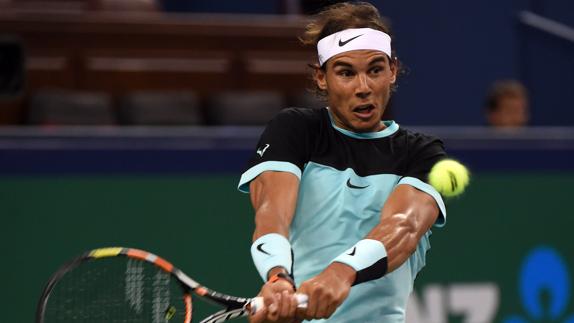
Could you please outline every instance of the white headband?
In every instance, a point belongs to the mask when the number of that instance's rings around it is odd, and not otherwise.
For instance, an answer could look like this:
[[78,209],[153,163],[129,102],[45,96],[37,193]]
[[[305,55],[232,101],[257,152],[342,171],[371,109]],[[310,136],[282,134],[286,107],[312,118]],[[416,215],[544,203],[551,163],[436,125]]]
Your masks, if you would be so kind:
[[349,51],[358,50],[376,50],[381,51],[391,57],[391,39],[389,35],[383,32],[369,28],[360,28],[356,29],[347,29],[330,35],[318,41],[317,47],[319,62],[321,66],[330,58],[338,54]]

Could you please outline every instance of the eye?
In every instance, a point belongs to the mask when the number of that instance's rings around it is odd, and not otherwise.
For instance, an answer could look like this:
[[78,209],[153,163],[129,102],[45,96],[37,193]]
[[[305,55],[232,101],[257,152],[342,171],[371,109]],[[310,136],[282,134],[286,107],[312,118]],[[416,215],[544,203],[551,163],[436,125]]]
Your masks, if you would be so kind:
[[375,66],[370,69],[370,73],[373,74],[379,74],[384,71],[384,68],[380,66]]
[[354,75],[354,72],[352,70],[348,69],[340,69],[342,70],[338,70],[336,74],[339,76],[346,77],[350,77]]

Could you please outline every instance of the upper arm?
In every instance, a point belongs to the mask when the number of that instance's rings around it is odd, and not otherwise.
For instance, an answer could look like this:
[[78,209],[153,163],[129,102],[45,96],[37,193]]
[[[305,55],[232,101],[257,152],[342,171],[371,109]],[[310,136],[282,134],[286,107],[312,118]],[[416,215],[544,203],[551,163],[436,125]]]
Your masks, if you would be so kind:
[[299,186],[299,179],[291,173],[285,172],[266,171],[254,179],[250,184],[251,200],[255,213],[255,218],[256,228],[254,233],[253,240],[267,233],[279,233],[286,237],[288,236],[289,228],[295,212],[296,205]]
[[302,111],[295,109],[285,109],[278,114],[266,127],[250,160],[247,169],[242,175],[239,185],[239,190],[250,193],[252,204],[255,210],[256,228],[254,234],[254,239],[268,233],[279,233],[288,237],[289,226],[294,215],[300,179],[305,165],[309,158],[311,143],[308,129],[313,126],[313,120]]
[[[368,240],[374,240],[382,242],[383,247],[379,253],[372,253],[382,256],[365,271],[375,270],[369,274],[365,274],[362,269],[357,272],[363,279],[377,270],[384,273],[393,271],[405,263],[417,248],[422,238],[439,218],[439,214],[447,215],[441,195],[428,182],[428,174],[435,163],[446,157],[442,143],[436,138],[402,131],[395,139],[399,145],[395,153],[396,163],[394,169],[398,178],[394,186],[384,202],[380,211],[378,224],[373,227],[364,238]],[[372,277],[378,277],[374,273]]]
[[435,224],[441,226],[445,224],[446,220],[446,208],[442,197],[438,191],[428,183],[428,175],[433,166],[439,161],[447,157],[442,141],[435,137],[418,134],[411,134],[409,138],[410,146],[407,163],[403,174],[396,188],[400,188],[400,186],[409,186],[415,188],[415,192],[426,195],[425,199],[431,198],[433,202],[439,209],[439,215],[436,219]]
[[388,270],[391,271],[397,268],[408,259],[415,250],[422,236],[436,223],[440,225],[444,223],[446,216],[446,210],[441,196],[428,182],[428,174],[435,163],[447,156],[441,141],[435,138],[418,134],[409,134],[408,141],[408,157],[401,178],[387,199],[381,211],[379,224],[369,233],[368,238],[376,239],[383,242],[387,250],[388,258]]

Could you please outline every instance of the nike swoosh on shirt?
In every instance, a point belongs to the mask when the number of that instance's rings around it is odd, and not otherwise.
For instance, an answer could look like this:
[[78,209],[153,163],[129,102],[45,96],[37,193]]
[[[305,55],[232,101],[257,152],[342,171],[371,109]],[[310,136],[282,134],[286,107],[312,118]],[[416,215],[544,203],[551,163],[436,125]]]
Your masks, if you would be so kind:
[[347,254],[350,256],[354,256],[356,251],[356,247],[354,247],[352,251],[349,253]]
[[354,185],[350,182],[350,178],[349,178],[346,183],[346,184],[349,188],[358,189],[364,189],[368,187],[370,185],[362,186],[358,186]]
[[257,245],[256,249],[259,251],[268,255],[270,255],[269,253],[262,249],[262,246],[266,243],[259,243],[261,244]]
[[363,35],[363,34],[359,35],[358,35],[349,39],[345,41],[344,41],[340,39],[339,40],[339,46],[342,47],[344,46],[351,41]]

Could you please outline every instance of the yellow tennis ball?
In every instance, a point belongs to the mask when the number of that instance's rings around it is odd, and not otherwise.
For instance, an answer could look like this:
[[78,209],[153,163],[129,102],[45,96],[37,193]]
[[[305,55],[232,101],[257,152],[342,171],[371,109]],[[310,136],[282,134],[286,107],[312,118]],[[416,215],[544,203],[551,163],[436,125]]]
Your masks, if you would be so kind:
[[457,161],[450,159],[445,159],[436,163],[432,168],[429,174],[429,183],[441,194],[446,197],[453,197],[463,193],[469,182],[469,173],[466,167]]

